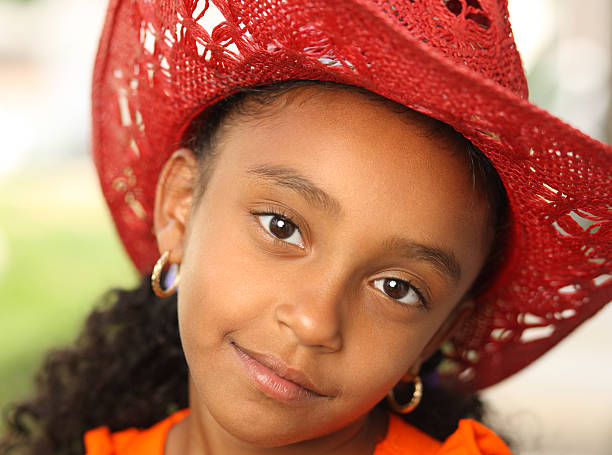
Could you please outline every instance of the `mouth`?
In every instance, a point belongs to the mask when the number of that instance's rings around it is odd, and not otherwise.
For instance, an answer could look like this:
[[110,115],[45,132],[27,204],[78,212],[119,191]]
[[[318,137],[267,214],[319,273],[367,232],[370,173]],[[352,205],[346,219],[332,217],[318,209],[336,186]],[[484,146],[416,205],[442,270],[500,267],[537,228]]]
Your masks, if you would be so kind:
[[286,403],[295,403],[328,397],[317,389],[303,372],[289,367],[281,360],[275,357],[248,350],[238,345],[234,342],[230,342],[239,360],[247,375],[251,380],[256,388],[272,399]]

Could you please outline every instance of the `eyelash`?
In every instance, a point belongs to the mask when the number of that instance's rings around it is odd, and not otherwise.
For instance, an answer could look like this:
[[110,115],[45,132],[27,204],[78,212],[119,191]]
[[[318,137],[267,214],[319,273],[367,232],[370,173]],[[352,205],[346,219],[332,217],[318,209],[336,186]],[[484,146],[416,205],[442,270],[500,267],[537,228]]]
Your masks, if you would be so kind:
[[273,216],[278,217],[292,224],[302,237],[303,238],[302,230],[296,222],[295,222],[293,217],[280,208],[265,208],[261,211],[255,212],[250,212],[254,217],[257,224],[265,231],[269,239],[275,243],[282,246],[297,246],[275,236],[262,226],[261,222],[256,218],[262,216]]
[[[409,281],[394,277],[383,277],[373,281],[381,279],[385,279],[399,281],[405,283],[417,296],[420,302],[419,309],[428,310],[430,309],[430,302],[425,296],[421,289]],[[382,291],[380,291],[389,299],[393,302],[406,308],[414,308],[414,305],[412,305],[402,302],[398,299],[393,298],[387,294]]]
[[[296,246],[277,237],[266,230],[261,224],[257,217],[264,216],[273,216],[278,217],[292,224],[298,232],[302,235],[302,231],[291,215],[279,208],[265,208],[264,210],[256,212],[251,212],[259,226],[263,228],[271,241],[285,247],[289,245]],[[418,308],[429,311],[430,307],[430,303],[420,288],[409,281],[394,277],[386,277],[378,279],[386,279],[399,281],[406,284],[411,289],[415,292],[421,304]],[[393,298],[387,294],[383,294],[389,299],[396,304],[403,306],[405,308],[414,308],[410,305]]]
[[430,307],[430,303],[428,299],[427,299],[422,291],[416,286],[410,282],[407,282],[409,286],[411,286],[420,299],[422,306],[423,309],[429,311]]

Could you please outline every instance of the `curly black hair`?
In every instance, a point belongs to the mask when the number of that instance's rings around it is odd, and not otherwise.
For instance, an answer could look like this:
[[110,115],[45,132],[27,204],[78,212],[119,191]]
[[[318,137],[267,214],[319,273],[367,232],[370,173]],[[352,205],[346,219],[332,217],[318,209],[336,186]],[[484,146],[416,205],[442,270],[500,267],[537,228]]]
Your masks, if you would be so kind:
[[[111,290],[105,294],[87,319],[84,328],[71,347],[50,351],[36,379],[36,388],[31,400],[9,406],[5,412],[5,429],[0,441],[0,454],[84,454],[83,436],[86,431],[99,426],[108,426],[111,432],[133,427],[147,428],[175,411],[188,406],[188,368],[182,351],[177,320],[176,296],[160,299],[151,290],[150,277],[144,276],[138,288],[131,290]],[[358,88],[328,83],[298,81],[242,91],[226,98],[196,118],[185,137],[184,144],[196,151],[202,164],[200,192],[204,192],[206,171],[213,167],[215,138],[229,115],[258,115],[280,95],[301,86],[315,84],[327,87],[354,90],[401,111],[408,109]],[[477,395],[462,394],[430,381],[425,381],[423,399],[415,411],[401,417],[438,440],[443,440],[456,430],[459,418],[483,419],[484,407]],[[496,233],[502,231],[507,201],[501,182],[490,162],[468,142],[460,137],[466,143],[465,148],[475,181],[483,189],[492,212],[491,225]],[[476,293],[495,267],[497,258],[492,252],[471,292]],[[422,366],[420,373],[424,378],[434,372],[443,355],[438,352]],[[451,128],[429,118],[433,134],[461,136]],[[383,400],[378,406],[388,407]]]

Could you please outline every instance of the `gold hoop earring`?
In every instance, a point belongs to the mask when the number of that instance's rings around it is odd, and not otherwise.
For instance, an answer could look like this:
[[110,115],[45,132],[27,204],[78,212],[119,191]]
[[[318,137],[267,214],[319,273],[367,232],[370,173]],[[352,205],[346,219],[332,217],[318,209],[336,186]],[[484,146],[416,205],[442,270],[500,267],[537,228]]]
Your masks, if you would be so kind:
[[169,257],[170,253],[169,251],[165,251],[159,258],[154,266],[151,277],[151,281],[152,289],[158,297],[163,298],[171,296],[176,290],[178,286],[180,279],[180,274],[177,267],[177,272],[172,284],[166,289],[162,289],[160,282],[163,269]]
[[421,400],[423,393],[423,388],[422,381],[418,375],[413,378],[414,387],[414,391],[411,399],[409,403],[402,405],[398,404],[395,398],[394,389],[390,390],[387,395],[387,401],[393,410],[399,413],[403,414],[407,414],[413,411],[417,407]]

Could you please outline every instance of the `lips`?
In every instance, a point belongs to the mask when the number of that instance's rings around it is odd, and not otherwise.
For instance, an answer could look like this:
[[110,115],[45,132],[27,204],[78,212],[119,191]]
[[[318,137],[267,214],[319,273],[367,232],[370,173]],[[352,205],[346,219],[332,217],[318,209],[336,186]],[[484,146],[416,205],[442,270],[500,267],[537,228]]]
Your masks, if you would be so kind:
[[284,403],[301,402],[325,397],[327,396],[317,389],[303,372],[289,367],[281,360],[276,357],[248,350],[232,342],[233,347],[242,366],[256,388],[269,397]]

